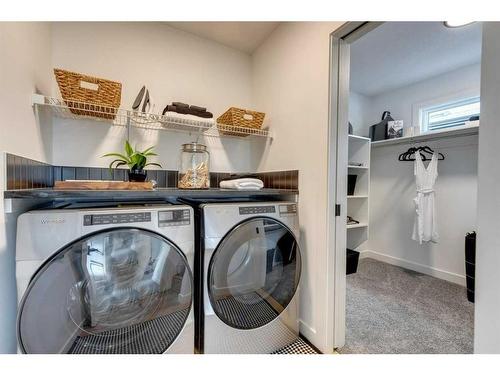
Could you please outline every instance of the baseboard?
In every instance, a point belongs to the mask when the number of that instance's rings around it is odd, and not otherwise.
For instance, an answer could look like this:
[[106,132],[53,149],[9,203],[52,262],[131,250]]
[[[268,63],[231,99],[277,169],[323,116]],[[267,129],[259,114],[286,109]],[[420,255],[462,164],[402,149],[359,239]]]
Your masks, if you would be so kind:
[[303,321],[304,320],[299,319],[299,330],[306,338],[313,337],[317,334],[316,330],[311,327]]
[[376,252],[369,250],[365,250],[360,252],[360,258],[370,258],[401,267],[415,271],[438,278],[457,284],[464,286],[466,285],[466,280],[465,276],[432,267],[409,261],[399,258]]
[[318,332],[303,321],[299,319],[299,336],[309,345],[317,352],[320,354],[324,353],[314,345],[311,342],[310,338],[316,336]]

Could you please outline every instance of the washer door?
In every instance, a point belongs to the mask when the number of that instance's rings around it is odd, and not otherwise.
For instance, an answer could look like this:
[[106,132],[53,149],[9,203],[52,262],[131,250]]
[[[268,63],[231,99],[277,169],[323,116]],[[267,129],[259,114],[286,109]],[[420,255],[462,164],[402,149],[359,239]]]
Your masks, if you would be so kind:
[[192,300],[192,275],[186,259],[178,247],[163,237],[145,230],[126,228],[118,228],[91,234],[62,249],[41,267],[31,281],[19,307],[18,326],[18,336],[20,347],[25,353],[162,353],[170,346],[182,329],[190,311]]
[[254,329],[265,325],[273,320],[285,309],[292,299],[297,289],[300,277],[301,263],[300,253],[297,241],[291,231],[283,223],[271,218],[252,218],[241,223],[231,230],[223,239],[213,254],[208,271],[208,292],[211,304],[217,316],[229,326],[240,329]]

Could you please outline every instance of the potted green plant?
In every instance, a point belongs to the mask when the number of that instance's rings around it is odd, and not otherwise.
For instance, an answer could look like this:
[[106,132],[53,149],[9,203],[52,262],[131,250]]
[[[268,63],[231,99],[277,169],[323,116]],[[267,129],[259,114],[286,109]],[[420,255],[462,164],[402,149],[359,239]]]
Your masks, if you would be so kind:
[[105,157],[116,157],[109,165],[110,173],[114,167],[115,169],[126,164],[129,168],[128,174],[129,178],[129,181],[136,182],[145,182],[147,174],[144,168],[147,166],[154,165],[160,167],[162,167],[159,163],[148,162],[148,157],[155,156],[158,155],[152,151],[154,147],[150,147],[143,151],[134,150],[128,141],[125,141],[125,154],[115,153],[108,153],[102,156]]

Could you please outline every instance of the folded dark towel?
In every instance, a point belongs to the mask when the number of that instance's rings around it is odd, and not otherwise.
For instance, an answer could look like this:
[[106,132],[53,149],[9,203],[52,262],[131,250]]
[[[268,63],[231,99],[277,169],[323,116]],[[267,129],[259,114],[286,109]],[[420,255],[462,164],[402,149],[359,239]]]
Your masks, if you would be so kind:
[[190,110],[198,112],[206,112],[207,110],[206,108],[193,105],[190,105]]
[[213,118],[213,114],[209,112],[190,112],[190,114],[198,117],[205,118]]
[[162,115],[165,115],[166,112],[175,112],[181,114],[189,114],[189,108],[183,107],[179,107],[172,105],[167,105],[164,109],[162,113]]
[[162,113],[162,115],[164,115],[168,112],[173,112],[181,114],[188,114],[203,118],[213,118],[213,114],[209,112],[199,112],[191,111],[190,108],[182,107],[180,108],[176,106],[172,105],[167,105],[164,109]]
[[178,108],[189,108],[189,105],[185,103],[179,102],[172,102],[172,105]]
[[256,174],[240,174],[232,173],[227,177],[220,180],[221,181],[225,181],[238,179],[245,178],[257,178],[258,180],[259,176]]
[[178,113],[183,114],[190,114],[190,111],[188,107],[181,107],[175,106],[176,110],[174,110]]

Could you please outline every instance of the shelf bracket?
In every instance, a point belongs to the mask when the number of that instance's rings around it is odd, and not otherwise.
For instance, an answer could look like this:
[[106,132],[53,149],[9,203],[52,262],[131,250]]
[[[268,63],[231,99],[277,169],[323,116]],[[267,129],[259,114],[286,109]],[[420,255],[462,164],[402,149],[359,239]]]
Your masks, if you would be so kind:
[[131,117],[129,113],[127,116],[126,126],[127,128],[127,141],[130,142],[130,135],[131,121]]

